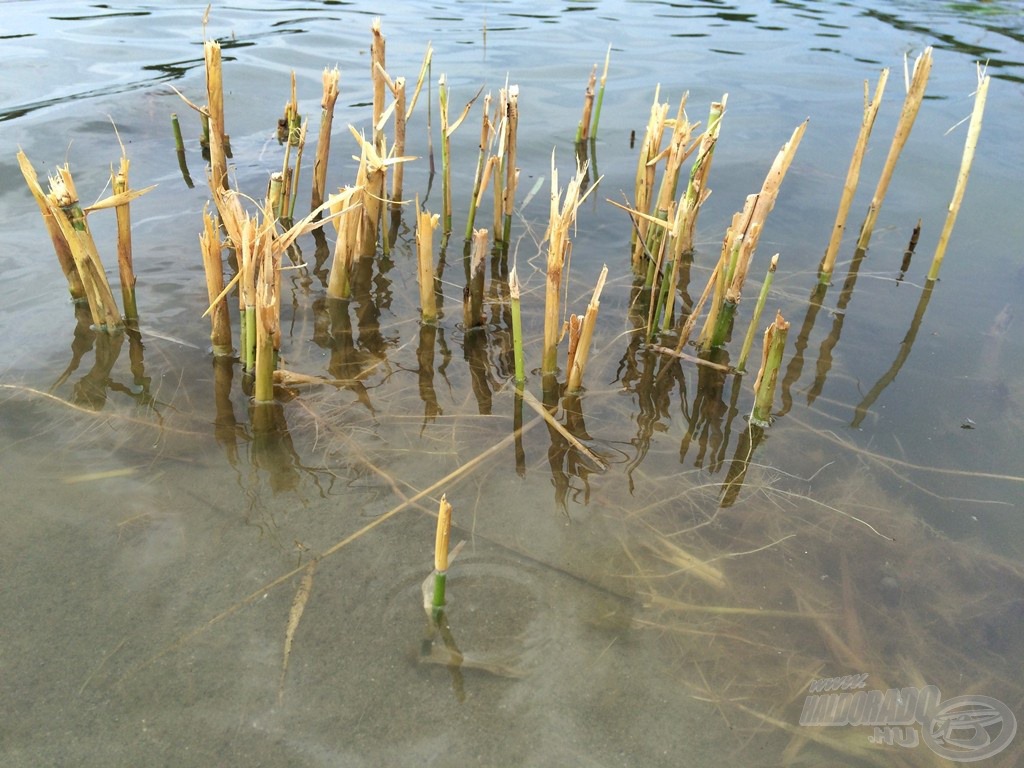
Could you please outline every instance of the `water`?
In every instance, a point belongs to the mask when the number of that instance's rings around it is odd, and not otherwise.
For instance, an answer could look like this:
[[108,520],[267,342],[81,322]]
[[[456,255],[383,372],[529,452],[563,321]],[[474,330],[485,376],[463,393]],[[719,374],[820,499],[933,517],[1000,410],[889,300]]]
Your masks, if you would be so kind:
[[[513,223],[513,256],[523,277],[528,370],[539,366],[546,204],[552,147],[565,183],[586,76],[611,42],[612,62],[598,141],[588,151],[603,181],[580,212],[566,297],[582,313],[602,264],[611,269],[582,398],[557,398],[555,415],[592,453],[572,445],[514,397],[503,295],[490,271],[487,332],[463,328],[458,234],[446,254],[444,317],[436,330],[419,326],[411,213],[403,214],[390,258],[373,267],[347,310],[328,307],[312,234],[298,242],[306,267],[284,273],[282,367],[336,383],[295,388],[259,427],[236,366],[212,364],[197,236],[207,200],[196,118],[169,86],[203,103],[201,4],[66,7],[42,2],[5,4],[0,51],[7,76],[0,85],[3,312],[0,436],[3,496],[1,748],[5,764],[520,765],[837,764],[934,764],[931,748],[869,744],[870,726],[815,729],[798,724],[812,680],[867,673],[869,690],[937,684],[944,698],[984,694],[1017,708],[1022,607],[1020,262],[1024,11],[1020,2],[909,2],[587,3],[392,3],[382,15],[389,71],[414,81],[428,41],[434,47],[433,77],[447,73],[455,113],[482,86],[496,93],[506,80],[521,85],[520,204],[539,179],[545,183]],[[639,138],[657,85],[673,110],[686,89],[691,120],[729,93],[686,297],[700,296],[731,214],[759,187],[774,154],[805,116],[811,123],[763,234],[729,354],[734,360],[768,256],[782,254],[769,305],[792,322],[773,425],[762,433],[747,429],[751,377],[724,376],[642,350],[630,318],[629,221],[607,201],[630,197]],[[282,159],[273,131],[295,71],[301,109],[314,137],[323,66],[342,68],[329,183],[354,180],[348,124],[369,130],[368,26],[379,8],[358,2],[283,6],[250,2],[212,11],[206,34],[223,42],[233,181],[257,198]],[[130,157],[133,186],[159,185],[132,206],[140,336],[98,337],[76,320],[48,240],[13,157],[20,146],[42,174],[69,160],[83,201],[100,199],[119,150],[112,120]],[[850,219],[858,227],[897,121],[903,59],[935,45],[929,94],[896,171],[867,257],[855,265],[849,236],[826,295],[810,301],[860,119],[864,83],[893,68]],[[980,57],[993,77],[978,154],[939,282],[928,292],[923,281],[955,182]],[[468,542],[450,569],[447,625],[435,627],[421,609],[421,583],[430,571],[437,497],[444,491],[455,506],[453,541]],[[462,232],[479,130],[479,101],[453,139],[455,233]],[[406,170],[406,191],[440,210],[440,185],[421,158]],[[169,113],[181,115],[195,189],[186,187],[173,152]],[[320,557],[284,669],[286,627],[309,563]],[[114,262],[113,215],[99,211],[89,219],[109,268]],[[411,122],[409,153],[426,158],[426,92]],[[920,217],[923,233],[910,269],[897,281],[908,237]],[[532,372],[527,390],[541,398],[541,378]],[[1019,738],[998,759],[1019,760]],[[299,186],[308,191],[310,145]]]

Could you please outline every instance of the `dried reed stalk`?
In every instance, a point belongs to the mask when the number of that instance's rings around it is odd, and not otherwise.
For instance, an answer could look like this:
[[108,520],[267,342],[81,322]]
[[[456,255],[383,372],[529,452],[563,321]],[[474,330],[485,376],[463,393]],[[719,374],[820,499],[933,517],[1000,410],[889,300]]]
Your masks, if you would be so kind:
[[[117,230],[117,246],[119,270],[125,322],[130,325],[138,325],[138,312],[135,293],[136,277],[134,272],[132,254],[131,221],[129,204],[127,200],[115,207]],[[115,195],[127,196],[129,192],[128,174],[130,163],[122,145],[122,152],[118,172],[111,171],[111,187]]]
[[373,140],[374,145],[383,155],[383,142],[384,138],[383,129],[380,125],[384,110],[386,82],[383,75],[386,71],[385,56],[385,39],[382,34],[380,17],[375,17],[371,23],[371,29],[372,37],[370,51],[370,63],[373,98],[372,114],[374,127]]
[[37,173],[24,153],[20,148],[17,153],[18,163],[27,185],[39,209],[59,263],[67,281],[70,295],[74,302],[88,302],[87,294],[69,245],[60,228],[39,182]]
[[475,217],[481,196],[487,184],[488,154],[492,146],[495,134],[494,127],[490,117],[492,96],[488,92],[484,98],[483,105],[478,160],[474,176],[473,191],[468,212],[465,238],[468,242],[473,237]]
[[96,246],[86,219],[86,212],[82,209],[69,167],[65,165],[57,169],[57,175],[49,178],[49,191],[45,197],[49,210],[69,248],[86,293],[93,324],[109,333],[122,329],[122,322]]
[[434,323],[437,319],[437,309],[435,291],[435,277],[433,259],[433,233],[439,223],[439,215],[420,209],[418,196],[416,202],[417,227],[415,236],[417,248],[418,266],[417,271],[420,295],[421,315],[422,323]]
[[781,184],[791,164],[807,126],[807,119],[794,130],[791,137],[779,151],[764,181],[760,192],[747,198],[743,211],[735,216],[723,242],[723,260],[728,250],[731,266],[724,275],[726,285],[724,293],[718,296],[701,334],[701,344],[704,348],[721,346],[730,326],[735,309],[740,300],[743,286],[764,225],[776,201]]
[[[679,173],[682,164],[694,148],[688,147],[694,126],[686,119],[685,108],[688,94],[684,93],[681,98],[675,119],[665,122],[672,130],[667,147],[655,157],[655,162],[665,159],[661,182],[654,205],[653,216],[661,223],[669,220],[668,212],[673,206],[678,185]],[[646,240],[646,252],[652,255],[660,253],[666,230],[665,226],[649,227]],[[650,288],[654,285],[656,269],[653,261],[648,264],[647,270],[646,287]]]
[[358,252],[356,239],[362,214],[362,189],[350,187],[328,197],[329,206],[336,230],[336,239],[332,263],[329,274],[327,297],[346,300],[351,294],[351,282],[352,266]]
[[204,229],[199,237],[210,304],[213,308],[211,314],[211,340],[214,357],[228,357],[233,354],[229,313],[226,301],[221,295],[224,289],[222,254],[222,245],[216,224],[208,209],[204,207],[203,216]]
[[954,192],[928,275],[928,280],[932,281],[937,280],[949,239],[962,203],[980,133],[989,84],[990,76],[981,72],[979,67],[979,83],[975,95],[974,105],[969,125],[960,168]]
[[578,143],[585,141],[589,138],[590,132],[590,128],[595,98],[595,89],[597,81],[597,64],[595,63],[592,68],[585,91],[583,108],[581,118],[578,124],[575,140]]
[[932,49],[929,45],[915,60],[912,77],[907,81],[907,91],[889,151],[859,235],[857,246],[858,250],[867,250],[879,212],[893,174],[899,156],[908,139],[924,96],[932,65]]
[[770,425],[771,412],[778,375],[790,323],[778,311],[775,320],[766,329],[763,342],[762,362],[753,386],[755,398],[751,419],[751,423],[757,426],[766,427]]
[[561,324],[559,302],[563,271],[571,251],[569,229],[575,222],[577,210],[587,195],[581,192],[587,169],[586,162],[582,167],[577,164],[577,171],[565,189],[564,202],[560,203],[562,191],[558,189],[558,177],[554,153],[552,151],[551,168],[551,196],[549,222],[546,237],[548,244],[544,337],[542,364],[542,374],[549,375],[557,372],[557,349]]
[[331,135],[335,107],[339,92],[340,72],[337,66],[330,70],[324,69],[322,75],[322,85],[321,116],[316,155],[314,161],[311,203],[311,210],[318,208],[324,203],[326,186],[326,178],[330,151]]
[[[395,155],[400,156],[405,155],[406,141],[407,110],[406,83],[405,77],[399,77],[394,80],[392,91],[395,98],[394,129],[394,136],[393,147]],[[394,205],[399,207],[403,195],[404,173],[404,164],[397,164],[392,174],[392,193],[391,198]]]
[[607,278],[608,269],[605,265],[601,272],[591,299],[583,318],[577,344],[567,363],[568,370],[567,389],[569,393],[574,393],[579,391],[582,385],[582,380],[589,357],[590,349],[600,304],[600,296]]
[[486,258],[489,251],[489,231],[485,228],[474,230],[472,242],[470,266],[467,289],[468,299],[464,307],[464,320],[466,329],[482,326],[486,319],[483,309],[483,298]]
[[512,85],[507,88],[507,101],[504,168],[505,172],[503,195],[503,226],[500,241],[507,247],[510,241],[511,223],[519,173],[517,165],[517,135],[519,116],[519,108],[518,103],[519,85]]
[[869,102],[868,95],[868,82],[864,80],[864,105],[861,125],[844,184],[831,237],[819,272],[819,282],[827,285],[830,281],[836,259],[846,227],[847,220],[857,186],[865,152],[882,98],[890,70],[885,68],[881,71],[873,96]]
[[221,47],[216,41],[205,41],[204,46],[208,104],[204,113],[208,119],[210,132],[210,189],[218,188],[227,190],[229,186],[227,173],[225,127],[225,120],[221,63]]
[[[657,163],[661,153],[661,143],[668,117],[668,103],[659,103],[660,93],[660,85],[655,92],[639,155],[634,187],[633,209],[644,215],[651,214]],[[647,234],[650,223],[641,215],[636,220],[632,258],[633,269],[636,274],[641,274],[643,266],[644,247],[647,241]]]

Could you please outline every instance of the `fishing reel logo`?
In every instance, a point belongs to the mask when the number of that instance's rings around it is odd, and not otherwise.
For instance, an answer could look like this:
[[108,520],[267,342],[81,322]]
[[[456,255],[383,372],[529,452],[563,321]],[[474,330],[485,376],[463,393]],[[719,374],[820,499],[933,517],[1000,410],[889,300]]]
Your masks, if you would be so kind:
[[914,748],[922,742],[938,756],[954,762],[974,762],[996,755],[1008,746],[1016,734],[1017,722],[1012,710],[1003,702],[987,696],[965,695],[942,701],[940,690],[934,685],[885,690],[864,690],[868,674],[812,681],[800,718],[800,724],[808,726],[874,726],[868,740],[871,744]]

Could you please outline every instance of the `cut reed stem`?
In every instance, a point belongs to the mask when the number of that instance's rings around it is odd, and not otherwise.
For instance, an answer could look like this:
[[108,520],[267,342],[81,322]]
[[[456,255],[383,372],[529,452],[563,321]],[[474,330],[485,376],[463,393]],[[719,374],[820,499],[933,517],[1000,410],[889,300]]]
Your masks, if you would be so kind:
[[591,299],[582,321],[578,341],[573,352],[568,361],[567,391],[571,394],[579,391],[582,386],[582,380],[589,357],[590,349],[600,304],[600,296],[607,278],[608,269],[605,265],[601,272]]
[[199,236],[209,300],[212,307],[211,316],[211,336],[212,350],[215,357],[230,357],[233,353],[229,312],[225,297],[221,295],[224,289],[222,254],[222,246],[215,222],[208,209],[204,207],[203,216],[203,230]]
[[823,285],[830,282],[836,258],[845,232],[847,220],[859,180],[859,176],[868,142],[878,111],[889,74],[888,67],[881,71],[872,99],[868,100],[868,82],[864,80],[864,104],[861,126],[850,162],[830,240],[819,273],[819,280]]
[[417,225],[415,237],[417,247],[418,267],[417,271],[420,295],[421,319],[423,323],[435,323],[437,319],[437,308],[435,290],[435,276],[433,258],[433,233],[439,223],[439,215],[420,209],[417,195],[416,204]]
[[229,189],[225,145],[225,120],[221,63],[221,46],[215,41],[206,41],[204,45],[208,102],[206,116],[209,122],[210,183],[211,189],[218,188],[225,190]]
[[954,192],[934,256],[926,279],[933,281],[937,279],[945,254],[946,248],[963,200],[980,133],[990,79],[989,75],[981,73],[979,67],[979,83],[975,95],[974,105],[969,125],[960,168]]
[[737,371],[744,372],[746,361],[753,342],[754,337],[770,289],[773,282],[779,259],[779,254],[775,253],[772,258],[761,288],[740,353],[736,367]]
[[590,132],[590,138],[596,141],[598,134],[598,129],[605,91],[610,61],[611,44],[609,44],[606,54],[602,75],[600,79],[600,83],[593,115],[593,123]]
[[857,245],[858,250],[867,250],[879,212],[900,155],[908,139],[923,100],[932,65],[932,49],[929,45],[915,61],[912,77],[907,84],[907,91],[889,151],[860,232]]
[[313,174],[311,201],[311,210],[318,208],[324,203],[326,186],[326,178],[330,151],[331,135],[335,107],[339,92],[340,72],[337,66],[330,70],[324,69],[322,75],[322,83],[321,116]]
[[513,348],[515,376],[515,383],[519,386],[524,385],[526,380],[525,375],[521,310],[520,286],[515,265],[513,266],[508,276],[511,309]]
[[779,371],[790,324],[777,312],[776,318],[766,329],[763,342],[762,362],[753,386],[755,395],[755,400],[750,423],[763,428],[770,425],[774,395]]
[[[117,231],[117,246],[119,270],[125,322],[129,325],[137,325],[139,316],[136,301],[136,276],[134,272],[132,254],[131,222],[129,202],[126,200],[115,208]],[[129,192],[129,182],[128,175],[130,163],[122,147],[122,152],[118,172],[111,171],[111,187],[115,195],[127,196]]]
[[449,562],[449,547],[452,513],[452,507],[443,494],[439,503],[435,540],[434,565],[434,585],[432,603],[434,619],[438,619],[445,606],[446,600],[446,579]]

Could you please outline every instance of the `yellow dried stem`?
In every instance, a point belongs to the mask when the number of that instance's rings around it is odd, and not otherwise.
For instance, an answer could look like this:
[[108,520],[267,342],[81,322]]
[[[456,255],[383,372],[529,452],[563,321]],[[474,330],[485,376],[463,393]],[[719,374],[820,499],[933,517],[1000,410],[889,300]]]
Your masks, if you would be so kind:
[[908,139],[924,96],[932,65],[932,49],[929,45],[916,59],[912,76],[885,163],[874,193],[858,239],[857,248],[862,251],[867,249],[878,215],[899,156]]
[[937,280],[949,239],[963,199],[981,128],[990,77],[979,72],[979,84],[976,92],[974,105],[965,143],[961,164],[954,192],[928,275],[928,280]]
[[210,189],[228,189],[227,165],[225,147],[225,127],[220,45],[215,41],[205,41],[204,46],[208,100],[207,111],[210,127]]
[[232,355],[232,347],[229,310],[225,299],[220,295],[224,289],[222,253],[222,246],[216,224],[208,209],[204,208],[203,215],[203,231],[199,237],[210,306],[212,307],[211,320],[211,341],[214,355],[219,357]]
[[505,174],[503,196],[503,211],[504,219],[501,240],[507,245],[518,179],[517,156],[517,135],[519,116],[519,108],[518,103],[519,85],[511,85],[507,91],[507,100],[505,150],[505,159],[504,166]]
[[384,110],[385,96],[385,80],[381,73],[386,71],[385,56],[385,40],[381,31],[381,19],[377,17],[372,20],[371,27],[372,38],[370,52],[370,62],[373,93],[373,105],[374,145],[380,148],[383,137],[383,129],[377,128]]
[[[393,91],[396,102],[394,121],[394,152],[396,156],[404,156],[406,144],[406,82],[404,77],[395,78]],[[393,171],[392,186],[392,199],[395,204],[400,204],[403,194],[404,172],[404,164],[398,163]]]
[[435,570],[440,573],[447,572],[449,561],[449,546],[452,517],[452,507],[443,494],[439,504],[435,541]]
[[[138,316],[135,294],[136,277],[133,266],[130,211],[129,202],[116,206],[117,240],[118,264],[125,318],[128,323],[137,322]],[[115,195],[127,195],[129,191],[129,182],[128,177],[130,162],[126,155],[122,154],[118,171],[111,171],[111,186]]]
[[591,121],[595,95],[595,89],[597,81],[597,64],[594,64],[591,71],[585,91],[584,102],[580,121],[576,135],[576,142],[585,141],[589,138]]
[[350,287],[351,271],[357,250],[356,245],[356,235],[362,214],[362,189],[349,187],[342,190],[338,193],[329,197],[329,206],[337,235],[327,289],[327,295],[332,298],[344,299],[350,296]]
[[322,109],[316,156],[314,161],[312,195],[311,200],[311,210],[319,207],[323,204],[326,185],[326,178],[330,149],[331,134],[335,106],[339,93],[340,71],[335,67],[330,70],[324,68],[322,76],[322,96],[321,105]]
[[51,210],[34,168],[23,151],[19,149],[17,153],[17,159],[22,173],[39,209],[59,263],[68,283],[69,292],[73,301],[87,300],[86,292],[69,246]]
[[859,182],[859,177],[869,138],[879,109],[890,70],[885,67],[881,72],[872,99],[868,101],[868,82],[864,80],[864,105],[861,125],[844,184],[831,237],[821,266],[820,281],[826,284],[830,279],[845,230],[850,208]]
[[433,247],[433,233],[439,224],[439,215],[420,210],[418,196],[416,202],[417,219],[416,238],[418,265],[417,273],[418,277],[422,320],[426,323],[437,322],[437,312],[434,282]]
[[598,313],[600,305],[600,297],[607,278],[608,269],[605,265],[600,274],[594,291],[583,319],[577,346],[568,366],[569,371],[567,385],[570,393],[578,391],[582,385],[582,380],[588,360]]

